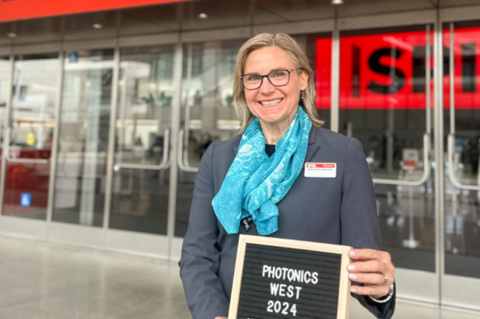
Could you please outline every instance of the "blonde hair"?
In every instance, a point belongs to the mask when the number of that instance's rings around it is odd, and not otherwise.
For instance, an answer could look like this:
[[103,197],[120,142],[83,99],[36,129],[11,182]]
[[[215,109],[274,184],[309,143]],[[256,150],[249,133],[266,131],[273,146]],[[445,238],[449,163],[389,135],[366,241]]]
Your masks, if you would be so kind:
[[295,66],[301,72],[307,72],[308,76],[307,86],[302,94],[303,99],[299,99],[299,104],[307,114],[314,126],[319,127],[323,125],[324,121],[320,120],[318,117],[315,105],[315,90],[314,75],[313,71],[309,65],[307,56],[293,38],[286,34],[282,33],[275,34],[267,33],[262,33],[248,40],[239,50],[237,60],[234,83],[234,89],[233,96],[237,117],[240,121],[240,135],[244,132],[250,123],[255,117],[248,108],[244,92],[244,88],[240,76],[243,75],[245,65],[248,55],[253,51],[265,47],[276,46],[284,50],[290,57]]

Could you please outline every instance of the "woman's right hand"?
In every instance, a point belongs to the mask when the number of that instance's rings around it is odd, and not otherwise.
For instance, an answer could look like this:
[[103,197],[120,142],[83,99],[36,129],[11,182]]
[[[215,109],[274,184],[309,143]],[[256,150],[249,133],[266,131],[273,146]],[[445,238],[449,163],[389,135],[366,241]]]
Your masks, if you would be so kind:
[[226,317],[216,317],[213,319],[229,319]]

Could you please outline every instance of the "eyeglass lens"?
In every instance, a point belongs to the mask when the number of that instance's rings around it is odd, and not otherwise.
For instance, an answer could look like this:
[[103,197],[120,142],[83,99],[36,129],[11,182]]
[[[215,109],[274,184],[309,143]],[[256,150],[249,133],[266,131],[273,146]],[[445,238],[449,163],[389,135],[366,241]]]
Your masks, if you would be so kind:
[[267,77],[270,83],[275,86],[282,86],[287,84],[289,80],[290,72],[287,70],[276,70],[269,73],[268,75],[264,76],[257,74],[251,74],[245,75],[242,79],[244,85],[246,89],[256,89],[260,87],[263,81],[263,77]]

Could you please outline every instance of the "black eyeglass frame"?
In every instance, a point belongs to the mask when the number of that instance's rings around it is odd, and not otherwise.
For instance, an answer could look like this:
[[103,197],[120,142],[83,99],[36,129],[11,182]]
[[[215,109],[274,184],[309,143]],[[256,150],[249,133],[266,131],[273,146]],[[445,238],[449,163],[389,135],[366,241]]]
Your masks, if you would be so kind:
[[[243,79],[245,76],[256,74],[254,73],[245,74],[239,77],[245,90],[255,90],[259,89],[262,85],[263,83],[263,79],[266,77],[272,86],[278,87],[282,87],[283,86],[288,85],[290,78],[290,73],[295,70],[306,70],[302,68],[297,68],[293,69],[276,69],[265,75],[259,75],[261,78],[259,86],[255,88],[250,88],[250,89],[246,87],[244,82]],[[280,71],[287,71],[288,73],[288,79],[286,83],[281,85],[277,85],[273,84],[269,77],[269,75],[273,73]]]

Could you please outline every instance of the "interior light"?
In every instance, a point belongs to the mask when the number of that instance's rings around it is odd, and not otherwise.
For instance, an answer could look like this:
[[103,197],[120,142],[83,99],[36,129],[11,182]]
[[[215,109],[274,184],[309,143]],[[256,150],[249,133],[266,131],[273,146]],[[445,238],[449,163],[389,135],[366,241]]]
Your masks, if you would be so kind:
[[207,19],[208,17],[209,16],[205,13],[200,13],[198,16],[198,18],[203,19]]
[[336,5],[344,4],[344,1],[342,0],[332,0],[331,3],[331,4]]
[[16,38],[17,36],[17,34],[12,32],[13,33],[8,33],[7,36],[11,38]]
[[101,24],[93,24],[93,28],[98,29],[102,29],[103,27],[103,25]]

